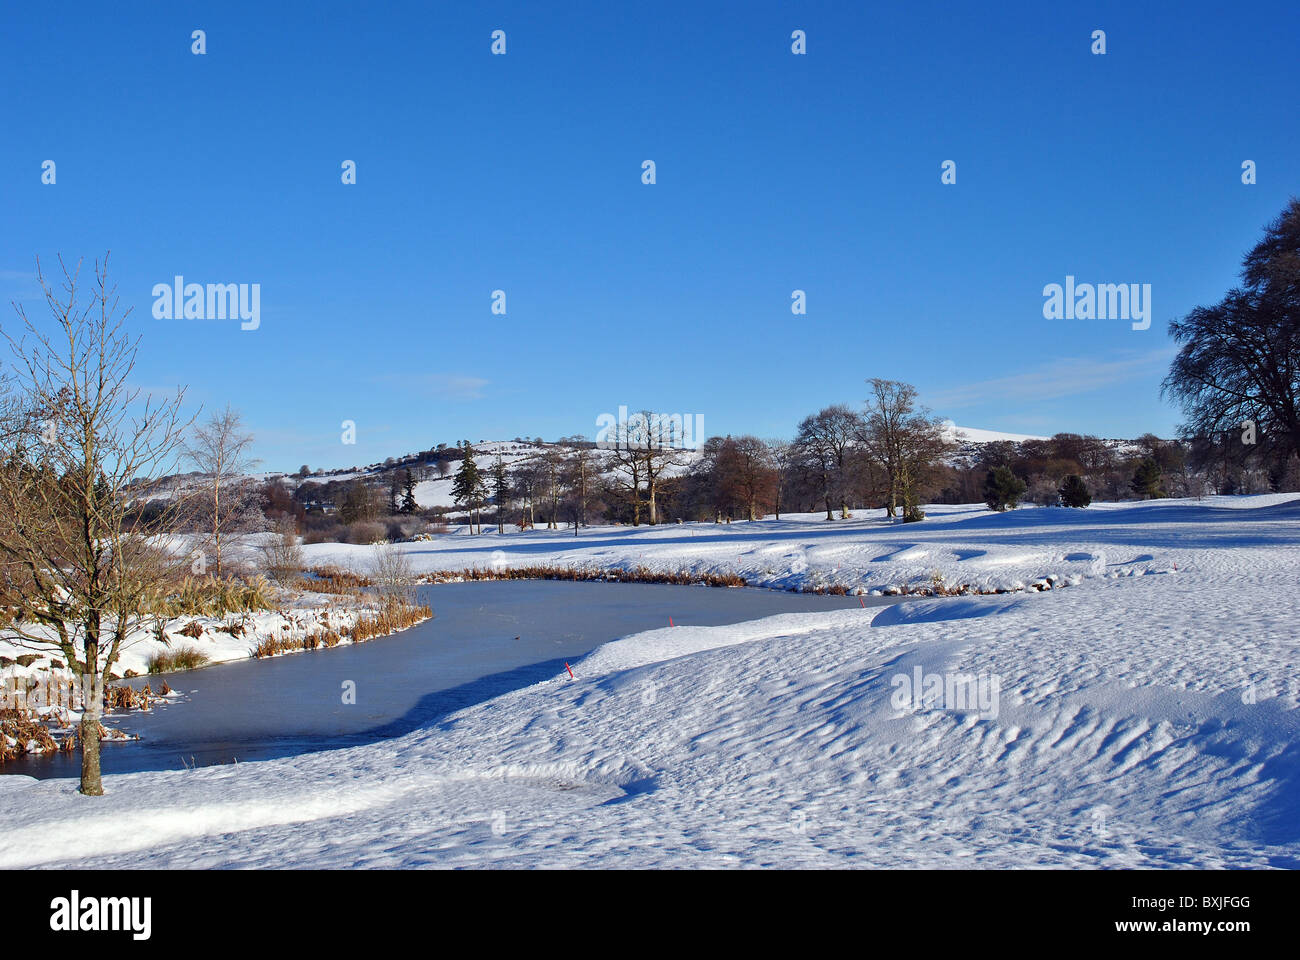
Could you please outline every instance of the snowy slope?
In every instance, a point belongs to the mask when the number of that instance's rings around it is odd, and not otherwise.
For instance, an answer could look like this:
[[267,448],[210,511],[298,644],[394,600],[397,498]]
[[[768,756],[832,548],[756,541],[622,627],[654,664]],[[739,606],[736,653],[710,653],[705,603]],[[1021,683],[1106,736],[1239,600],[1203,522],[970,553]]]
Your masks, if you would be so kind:
[[1018,443],[1030,440],[1042,440],[1048,438],[1039,436],[995,431],[958,426],[951,421],[945,421],[945,430],[951,439],[978,444],[1004,441]]
[[[1024,510],[993,518],[972,510],[901,529],[860,524],[852,537],[813,543],[840,548],[841,576],[859,577],[868,566],[919,548],[943,564],[1038,569],[1028,554],[1091,565],[1079,583],[1048,592],[916,601],[896,607],[780,616],[727,627],[661,629],[605,644],[561,676],[461,711],[430,728],[372,746],[227,767],[106,778],[108,796],[89,805],[68,781],[4,783],[0,866],[652,866],[1210,866],[1300,866],[1300,652],[1296,644],[1300,501],[1293,495],[1227,501],[1115,505],[1089,511]],[[763,548],[809,541],[795,521],[691,544],[682,530],[624,531],[598,548],[610,562],[668,561],[755,565]],[[998,710],[897,709],[897,680],[918,671],[999,678]]]

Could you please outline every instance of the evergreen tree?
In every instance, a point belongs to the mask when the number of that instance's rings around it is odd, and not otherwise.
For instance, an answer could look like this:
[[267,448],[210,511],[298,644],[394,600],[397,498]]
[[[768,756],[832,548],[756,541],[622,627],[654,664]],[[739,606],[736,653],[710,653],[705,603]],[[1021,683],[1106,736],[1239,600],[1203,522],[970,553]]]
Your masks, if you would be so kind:
[[483,496],[485,485],[481,474],[475,462],[472,448],[467,441],[463,441],[463,457],[461,466],[453,482],[452,495],[455,502],[464,505],[471,514],[470,519],[472,532],[474,529],[475,521]]
[[1086,508],[1091,502],[1091,497],[1086,484],[1081,476],[1072,474],[1065,477],[1063,484],[1059,491],[1061,502],[1065,507],[1080,508]]
[[1014,474],[1008,467],[1000,466],[988,472],[984,489],[985,501],[989,508],[1000,512],[1017,505],[1019,497],[1027,491],[1027,485]]
[[401,482],[401,477],[397,470],[393,470],[390,475],[388,499],[388,512],[390,516],[398,513],[400,508],[399,502],[400,498]]
[[509,494],[510,488],[508,472],[499,453],[491,469],[492,491],[495,500],[498,534],[504,534],[504,512],[509,506]]
[[1162,483],[1163,477],[1160,467],[1152,458],[1145,458],[1139,463],[1130,482],[1130,486],[1140,499],[1163,497]]
[[403,493],[401,507],[401,512],[409,515],[417,513],[418,505],[415,499],[414,492],[416,482],[414,474],[408,469],[405,469],[403,479]]

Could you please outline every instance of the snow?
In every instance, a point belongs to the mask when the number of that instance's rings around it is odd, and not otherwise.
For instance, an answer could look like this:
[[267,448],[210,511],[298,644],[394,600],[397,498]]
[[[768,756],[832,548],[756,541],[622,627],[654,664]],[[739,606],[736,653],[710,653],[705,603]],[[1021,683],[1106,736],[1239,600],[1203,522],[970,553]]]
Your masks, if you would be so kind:
[[[0,867],[724,867],[1171,867],[1300,866],[1300,655],[1296,642],[1300,496],[1273,495],[991,513],[976,507],[934,508],[921,524],[893,525],[872,516],[832,522],[807,517],[726,525],[688,525],[468,537],[405,545],[423,569],[486,565],[496,549],[512,563],[557,562],[731,571],[779,586],[841,583],[860,590],[933,575],[1008,589],[1057,573],[1060,589],[910,601],[897,606],[777,616],[724,627],[667,627],[610,642],[549,681],[500,695],[396,740],[263,762],[105,778],[106,797],[87,801],[71,781],[0,777]],[[894,707],[897,680],[917,672],[997,678],[997,711]],[[314,544],[312,561],[350,562],[361,548]]]
[[[247,659],[252,648],[267,637],[297,637],[326,628],[339,632],[352,626],[362,617],[375,614],[377,603],[361,598],[344,598],[301,592],[282,591],[282,596],[289,598],[274,610],[243,614],[231,613],[224,617],[185,615],[165,622],[166,643],[158,640],[151,627],[143,626],[131,634],[112,670],[123,677],[128,669],[144,676],[152,656],[189,646],[204,654],[212,664]],[[73,676],[67,668],[50,670],[50,659],[67,659],[56,649],[32,644],[22,645],[16,640],[0,640],[0,656],[12,659],[24,654],[39,654],[41,659],[27,668],[17,664],[0,667],[0,685],[9,677],[41,678],[57,676],[66,684]],[[197,623],[203,630],[196,639],[180,633],[189,623]],[[237,633],[225,628],[237,627]]]
[[1018,443],[1030,440],[1043,440],[1048,438],[1040,436],[1005,432],[958,426],[951,421],[945,421],[944,426],[950,437],[970,443],[1012,442]]
[[[569,529],[498,533],[487,516],[481,536],[470,536],[463,525],[431,541],[402,544],[416,573],[490,567],[555,564],[595,569],[643,567],[654,572],[737,573],[753,585],[785,589],[842,587],[851,592],[929,584],[937,571],[949,585],[967,584],[980,591],[1019,588],[1053,573],[1069,582],[1103,573],[1122,576],[1133,568],[1160,567],[1142,541],[1148,530],[1159,531],[1164,558],[1176,558],[1183,522],[1198,521],[1219,532],[1240,509],[1262,518],[1297,509],[1292,494],[1095,505],[1085,510],[1029,507],[998,514],[980,505],[930,505],[922,523],[904,524],[884,519],[880,510],[856,511],[850,520],[825,521],[824,513],[787,516],[782,519],[727,524],[667,523],[655,527],[605,526],[584,528],[579,538]],[[307,563],[363,570],[372,547],[324,542],[303,547]],[[1232,540],[1226,533],[1213,542]]]

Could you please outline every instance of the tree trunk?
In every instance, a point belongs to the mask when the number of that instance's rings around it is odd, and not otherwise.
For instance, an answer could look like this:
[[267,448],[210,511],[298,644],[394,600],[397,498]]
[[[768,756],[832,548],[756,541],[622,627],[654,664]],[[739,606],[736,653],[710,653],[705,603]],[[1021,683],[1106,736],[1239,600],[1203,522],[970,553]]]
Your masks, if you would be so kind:
[[[80,787],[80,793],[89,796],[102,796],[104,791],[102,786],[100,756],[99,711],[87,708],[83,713],[80,725],[80,736],[82,757]],[[91,686],[98,687],[98,683]]]
[[[214,482],[213,540],[215,555],[215,576],[219,580],[222,572],[221,563],[220,518],[220,480],[219,475]],[[218,469],[220,469],[220,461],[218,461]]]
[[98,654],[97,631],[92,627],[85,641],[85,670],[81,675],[83,682],[83,711],[80,726],[81,751],[82,755],[80,793],[89,796],[102,796],[104,792],[101,777],[99,724],[103,703],[103,687],[98,665]]

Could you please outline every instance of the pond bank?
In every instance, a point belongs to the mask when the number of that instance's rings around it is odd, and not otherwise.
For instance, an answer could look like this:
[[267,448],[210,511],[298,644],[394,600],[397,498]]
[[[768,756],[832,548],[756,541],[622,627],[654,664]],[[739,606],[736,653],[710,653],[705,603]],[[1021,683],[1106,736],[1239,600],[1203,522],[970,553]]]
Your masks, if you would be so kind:
[[[887,605],[896,599],[821,596],[756,589],[700,590],[679,586],[522,580],[510,582],[459,583],[419,588],[419,601],[433,605],[435,617],[375,644],[346,645],[308,655],[228,662],[221,667],[168,674],[168,680],[185,702],[173,701],[145,713],[110,715],[106,722],[142,736],[140,741],[113,743],[104,753],[105,773],[166,769],[267,758],[383,740],[434,722],[457,709],[551,677],[607,641],[656,627],[731,624],[782,613]],[[44,778],[77,776],[78,757],[59,755],[19,759],[0,767],[0,771]]]

